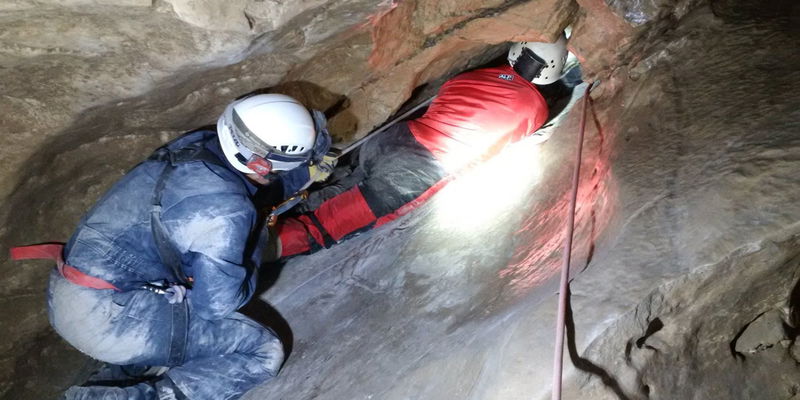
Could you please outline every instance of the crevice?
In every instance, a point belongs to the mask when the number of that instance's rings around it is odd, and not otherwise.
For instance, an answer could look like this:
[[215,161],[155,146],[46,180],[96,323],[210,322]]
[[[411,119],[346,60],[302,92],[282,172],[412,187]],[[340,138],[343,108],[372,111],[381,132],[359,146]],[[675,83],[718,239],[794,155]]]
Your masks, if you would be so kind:
[[[647,327],[644,335],[639,338],[635,341],[636,346],[641,349],[644,346],[647,339],[662,329],[663,329],[664,325],[660,318],[656,318],[651,320]],[[652,346],[647,346],[647,348],[655,350]]]
[[443,31],[437,34],[427,37],[422,45],[422,49],[433,47],[444,38],[449,36],[454,32],[463,28],[472,21],[479,19],[492,17],[500,14],[517,5],[525,3],[529,0],[510,0],[496,7],[488,8],[484,9],[477,13],[470,16],[466,19],[457,23]]
[[739,361],[746,361],[746,356],[742,353],[736,350],[736,346],[737,342],[746,331],[750,325],[760,317],[767,312],[760,312],[757,316],[753,318],[741,328],[729,343],[730,352],[733,357]]
[[255,18],[247,12],[244,12],[243,14],[247,21],[249,29],[252,31],[254,30],[256,23]]
[[792,331],[796,337],[800,328],[800,279],[795,284],[789,296],[789,320],[790,324],[793,329]]
[[568,353],[573,364],[577,369],[599,378],[604,385],[615,393],[620,400],[630,400],[634,399],[626,394],[615,377],[608,372],[607,370],[588,359],[580,356],[577,349],[576,340],[575,323],[571,303],[571,294],[568,287],[565,321]]

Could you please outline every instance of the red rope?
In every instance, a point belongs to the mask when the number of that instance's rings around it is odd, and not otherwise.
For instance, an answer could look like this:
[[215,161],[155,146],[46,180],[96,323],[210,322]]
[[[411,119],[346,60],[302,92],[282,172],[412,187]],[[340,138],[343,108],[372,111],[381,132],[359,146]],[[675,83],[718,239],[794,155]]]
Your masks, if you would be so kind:
[[560,400],[562,388],[563,354],[563,345],[565,333],[565,320],[569,273],[573,235],[574,231],[575,215],[580,173],[580,169],[583,143],[585,131],[587,105],[589,101],[591,85],[589,85],[584,95],[579,137],[576,159],[576,164],[573,176],[573,183],[569,209],[565,246],[564,247],[564,262],[562,267],[561,274],[558,309],[557,319],[553,379],[553,385],[552,400]]

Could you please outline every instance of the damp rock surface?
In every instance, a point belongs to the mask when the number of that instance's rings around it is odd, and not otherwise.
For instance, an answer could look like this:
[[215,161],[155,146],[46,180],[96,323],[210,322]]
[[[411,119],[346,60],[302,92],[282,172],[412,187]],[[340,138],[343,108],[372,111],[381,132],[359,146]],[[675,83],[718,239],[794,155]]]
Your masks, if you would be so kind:
[[[382,123],[408,100],[418,100],[449,76],[502,55],[507,40],[547,40],[571,24],[570,49],[577,55],[589,80],[599,79],[588,111],[572,269],[565,399],[790,398],[798,394],[797,306],[800,143],[797,6],[782,0],[765,6],[747,0],[547,1],[347,1],[13,0],[0,4],[0,217],[0,251],[19,244],[65,240],[80,217],[112,183],[155,148],[181,133],[214,122],[226,103],[253,90],[284,92],[330,114],[333,134],[344,144]],[[522,142],[482,168],[464,175],[412,214],[325,251],[291,260],[273,274],[276,281],[255,306],[272,312],[271,322],[293,349],[281,374],[244,397],[298,399],[544,399],[550,396],[558,268],[563,254],[564,224],[585,84],[576,91],[571,106],[554,120],[546,143]],[[61,341],[47,326],[44,293],[48,262],[12,263],[3,257],[0,309],[0,398],[48,399],[81,380],[96,366]]]
[[[0,3],[0,193],[0,249],[5,255],[10,246],[67,239],[79,218],[110,185],[155,148],[183,132],[213,123],[228,101],[254,91],[275,91],[296,96],[309,106],[329,113],[332,131],[338,140],[346,142],[362,135],[385,120],[421,88],[430,93],[448,76],[491,60],[504,52],[507,40],[552,38],[581,14],[581,23],[589,27],[620,23],[621,17],[611,12],[580,12],[582,6],[572,1],[489,1],[428,3],[411,0],[282,1],[84,0],[13,0]],[[43,299],[48,262],[13,263],[3,257],[0,310],[22,310],[24,319],[10,313],[0,315],[8,350],[0,359],[0,394],[15,399],[52,397],[70,381],[79,382],[75,368],[64,368],[62,379],[49,379],[41,368],[16,368],[26,359],[39,366],[42,356],[35,350],[49,331]],[[47,361],[54,365],[75,365],[82,361],[61,342],[64,351],[52,353]],[[614,57],[604,57],[585,70],[597,74],[608,73]],[[610,55],[621,47],[605,43],[603,54]],[[397,38],[415,38],[408,48]]]

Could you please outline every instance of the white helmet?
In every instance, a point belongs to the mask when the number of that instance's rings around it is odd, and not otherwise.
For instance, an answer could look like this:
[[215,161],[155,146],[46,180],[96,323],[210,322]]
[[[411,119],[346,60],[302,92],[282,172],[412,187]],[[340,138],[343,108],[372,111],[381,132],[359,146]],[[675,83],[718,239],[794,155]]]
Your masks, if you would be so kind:
[[[563,32],[555,43],[533,42],[518,42],[512,45],[508,54],[508,60],[511,66],[514,66],[523,54],[533,57],[529,59],[523,56],[524,61],[531,64],[524,66],[520,65],[515,68],[519,73],[520,68],[530,70],[532,84],[546,85],[557,81],[562,75],[562,71],[566,61],[568,52],[566,47],[567,39]],[[524,51],[528,48],[532,53]]]
[[316,136],[315,124],[309,111],[299,102],[293,98],[282,94],[260,94],[236,101],[227,106],[217,123],[217,132],[223,152],[231,165],[242,173],[254,173],[264,176],[273,170],[279,171],[292,169],[306,162],[311,158]]

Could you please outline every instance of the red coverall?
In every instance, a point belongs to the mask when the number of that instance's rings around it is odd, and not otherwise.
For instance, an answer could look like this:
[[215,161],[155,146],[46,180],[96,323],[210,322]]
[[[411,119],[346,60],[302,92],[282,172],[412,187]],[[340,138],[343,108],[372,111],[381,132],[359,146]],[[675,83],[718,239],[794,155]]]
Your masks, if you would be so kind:
[[507,145],[536,131],[547,118],[548,110],[545,100],[534,85],[520,76],[509,65],[471,71],[458,75],[444,84],[424,115],[414,120],[400,123],[366,142],[361,147],[357,181],[323,202],[314,210],[280,221],[278,227],[282,257],[311,252],[334,244],[354,233],[363,231],[390,221],[420,205],[447,183],[452,175],[468,164],[490,157]]

